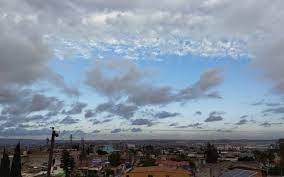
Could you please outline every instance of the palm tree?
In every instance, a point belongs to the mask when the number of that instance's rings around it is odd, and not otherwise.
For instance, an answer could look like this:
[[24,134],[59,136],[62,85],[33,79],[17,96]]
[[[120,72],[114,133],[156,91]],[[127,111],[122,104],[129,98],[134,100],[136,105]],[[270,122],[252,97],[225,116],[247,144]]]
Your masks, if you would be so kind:
[[213,146],[215,145],[211,145],[210,143],[207,144],[206,155],[206,162],[209,163],[217,163],[218,159],[218,155],[219,157],[217,149]]

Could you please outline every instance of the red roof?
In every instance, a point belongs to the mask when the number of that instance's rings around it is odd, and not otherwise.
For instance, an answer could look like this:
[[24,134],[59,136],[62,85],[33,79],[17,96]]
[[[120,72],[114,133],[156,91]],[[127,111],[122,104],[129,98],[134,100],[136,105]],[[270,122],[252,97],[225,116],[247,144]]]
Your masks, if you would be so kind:
[[169,166],[173,166],[177,167],[184,166],[189,166],[190,165],[189,162],[185,161],[179,161],[181,162],[169,160],[159,160],[161,161],[157,161],[157,163],[162,165]]

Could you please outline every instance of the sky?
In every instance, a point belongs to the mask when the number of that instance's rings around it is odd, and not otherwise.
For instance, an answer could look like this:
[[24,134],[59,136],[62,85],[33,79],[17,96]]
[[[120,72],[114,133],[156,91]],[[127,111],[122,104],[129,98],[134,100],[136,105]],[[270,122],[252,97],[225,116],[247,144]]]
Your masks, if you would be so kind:
[[60,139],[68,139],[71,133],[75,139],[99,139],[103,140],[116,139],[201,139],[209,140],[220,139],[273,139],[284,138],[284,35],[282,31],[284,24],[284,0],[270,0],[162,0],[155,4],[150,0],[51,0],[47,1],[29,0],[0,0],[0,138],[45,138],[50,136],[50,127],[54,127],[60,133]]

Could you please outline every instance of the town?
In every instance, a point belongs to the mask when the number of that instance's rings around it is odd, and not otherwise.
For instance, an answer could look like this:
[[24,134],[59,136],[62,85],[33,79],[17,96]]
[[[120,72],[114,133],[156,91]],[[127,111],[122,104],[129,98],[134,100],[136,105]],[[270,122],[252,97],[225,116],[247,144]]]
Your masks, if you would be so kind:
[[[56,143],[52,142],[47,138],[45,144],[29,146],[21,145],[19,141],[16,146],[12,145],[3,149],[2,154],[0,173],[2,177],[14,176],[33,177],[68,177],[232,177],[236,176],[247,177],[254,177],[283,176],[284,172],[284,140],[268,141],[259,141],[239,140],[233,141],[225,140],[207,141],[170,140],[110,141],[97,141],[73,140],[71,135],[69,140],[63,141]],[[54,143],[53,152],[49,175],[48,172],[48,159],[50,152],[51,143]]]

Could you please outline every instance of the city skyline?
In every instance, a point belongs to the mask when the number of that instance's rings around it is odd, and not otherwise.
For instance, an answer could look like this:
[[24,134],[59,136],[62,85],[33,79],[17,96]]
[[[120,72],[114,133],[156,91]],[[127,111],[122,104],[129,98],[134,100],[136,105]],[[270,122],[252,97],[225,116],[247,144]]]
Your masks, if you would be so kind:
[[284,36],[281,29],[284,24],[283,1],[249,0],[234,1],[222,0],[181,0],[177,1],[163,0],[158,4],[145,0],[116,0],[100,1],[76,0],[60,1],[52,0],[39,3],[35,0],[0,1],[0,138],[45,138],[50,135],[50,126],[56,127],[62,139],[68,139],[71,133],[78,139],[138,139],[278,139],[284,136]]

